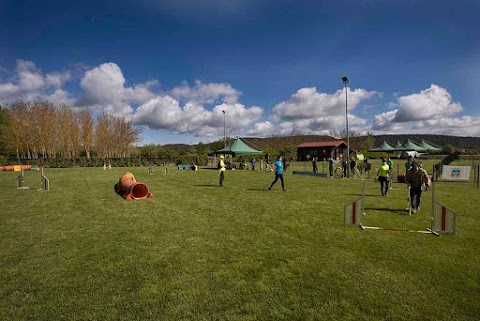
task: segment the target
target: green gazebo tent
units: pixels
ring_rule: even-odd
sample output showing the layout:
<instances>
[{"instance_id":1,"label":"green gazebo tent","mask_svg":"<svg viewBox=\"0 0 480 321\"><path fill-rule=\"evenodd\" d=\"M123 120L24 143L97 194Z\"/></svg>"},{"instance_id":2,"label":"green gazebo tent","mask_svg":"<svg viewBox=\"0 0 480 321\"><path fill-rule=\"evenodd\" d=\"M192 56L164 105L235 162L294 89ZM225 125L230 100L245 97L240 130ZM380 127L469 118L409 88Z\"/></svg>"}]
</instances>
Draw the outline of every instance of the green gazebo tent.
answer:
<instances>
[{"instance_id":1,"label":"green gazebo tent","mask_svg":"<svg viewBox=\"0 0 480 321\"><path fill-rule=\"evenodd\" d=\"M393 147L385 141L380 145L381 146L368 150L370 152L385 152L387 153L392 152L396 149Z\"/></svg>"},{"instance_id":2,"label":"green gazebo tent","mask_svg":"<svg viewBox=\"0 0 480 321\"><path fill-rule=\"evenodd\" d=\"M247 154L254 155L263 154L263 152L258 150L256 150L248 146L241 138L237 136L232 143L227 146L227 147L214 151L213 154L218 154L216 155L223 154L240 155Z\"/></svg>"},{"instance_id":3,"label":"green gazebo tent","mask_svg":"<svg viewBox=\"0 0 480 321\"><path fill-rule=\"evenodd\" d=\"M421 147L427 149L427 152L432 153L439 153L443 150L442 149L437 147L422 139L422 142L418 145Z\"/></svg>"},{"instance_id":4,"label":"green gazebo tent","mask_svg":"<svg viewBox=\"0 0 480 321\"><path fill-rule=\"evenodd\" d=\"M397 143L395 147L395 151L407 151L407 150L398 140Z\"/></svg>"},{"instance_id":5,"label":"green gazebo tent","mask_svg":"<svg viewBox=\"0 0 480 321\"><path fill-rule=\"evenodd\" d=\"M427 149L418 145L418 144L414 142L409 139L407 139L407 140L403 145L406 149L404 150L408 151L425 152L427 152Z\"/></svg>"}]
</instances>

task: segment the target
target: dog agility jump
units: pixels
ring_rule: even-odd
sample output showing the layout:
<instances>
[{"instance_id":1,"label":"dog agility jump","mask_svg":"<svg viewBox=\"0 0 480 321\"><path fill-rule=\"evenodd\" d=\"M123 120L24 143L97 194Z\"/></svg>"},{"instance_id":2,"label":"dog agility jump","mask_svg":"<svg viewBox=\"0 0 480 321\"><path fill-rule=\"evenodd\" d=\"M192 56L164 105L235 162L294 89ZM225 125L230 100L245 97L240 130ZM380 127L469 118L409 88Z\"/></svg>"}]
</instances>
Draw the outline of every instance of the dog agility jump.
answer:
<instances>
[{"instance_id":1,"label":"dog agility jump","mask_svg":"<svg viewBox=\"0 0 480 321\"><path fill-rule=\"evenodd\" d=\"M439 236L439 233L455 234L456 230L456 212L435 199L435 182L432 182L431 190L432 192L432 200L431 223L430 227L423 230L419 230L400 228L393 228L373 226L365 226L363 221L365 213L365 181L362 181L362 196L359 198L345 205L344 210L344 225L357 226L363 230L375 230L392 231L418 233L429 234ZM406 200L410 203L410 199Z\"/></svg>"}]
</instances>

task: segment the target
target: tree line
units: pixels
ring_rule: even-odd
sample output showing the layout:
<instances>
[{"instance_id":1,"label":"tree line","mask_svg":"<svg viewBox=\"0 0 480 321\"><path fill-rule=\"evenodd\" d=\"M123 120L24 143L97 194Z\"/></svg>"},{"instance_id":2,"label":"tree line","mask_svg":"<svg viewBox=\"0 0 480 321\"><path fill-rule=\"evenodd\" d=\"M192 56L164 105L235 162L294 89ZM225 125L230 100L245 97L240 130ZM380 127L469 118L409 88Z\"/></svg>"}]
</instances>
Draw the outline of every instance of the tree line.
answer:
<instances>
[{"instance_id":1,"label":"tree line","mask_svg":"<svg viewBox=\"0 0 480 321\"><path fill-rule=\"evenodd\" d=\"M0 131L1 139L0 152L6 156L13 155L18 159L47 159L58 158L73 159L81 156L91 159L93 150L97 156L102 158L119 157L128 157L134 144L140 141L140 130L134 126L128 118L117 117L104 113L94 118L93 112L86 108L78 110L66 105L56 106L49 102L33 101L17 101L4 108L0 107Z\"/></svg>"}]
</instances>

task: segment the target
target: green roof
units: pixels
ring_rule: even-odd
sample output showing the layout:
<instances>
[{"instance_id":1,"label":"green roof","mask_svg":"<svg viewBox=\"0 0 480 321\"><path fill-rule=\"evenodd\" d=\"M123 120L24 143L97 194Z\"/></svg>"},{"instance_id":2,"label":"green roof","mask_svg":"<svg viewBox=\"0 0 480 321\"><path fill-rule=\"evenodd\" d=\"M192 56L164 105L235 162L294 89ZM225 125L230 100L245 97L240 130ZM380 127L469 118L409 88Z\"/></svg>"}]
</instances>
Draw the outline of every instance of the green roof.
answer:
<instances>
[{"instance_id":1,"label":"green roof","mask_svg":"<svg viewBox=\"0 0 480 321\"><path fill-rule=\"evenodd\" d=\"M398 140L397 143L395 147L395 151L405 151L407 150Z\"/></svg>"},{"instance_id":2,"label":"green roof","mask_svg":"<svg viewBox=\"0 0 480 321\"><path fill-rule=\"evenodd\" d=\"M418 144L414 142L409 139L407 139L407 141L402 145L407 149L405 150L412 151L423 152L427 152L427 149L418 145Z\"/></svg>"},{"instance_id":3,"label":"green roof","mask_svg":"<svg viewBox=\"0 0 480 321\"><path fill-rule=\"evenodd\" d=\"M395 148L393 147L385 141L380 145L381 146L369 150L369 152L391 152L395 150Z\"/></svg>"},{"instance_id":4,"label":"green roof","mask_svg":"<svg viewBox=\"0 0 480 321\"><path fill-rule=\"evenodd\" d=\"M427 149L428 152L433 153L441 152L442 150L441 148L437 147L422 139L422 142L418 145L420 146Z\"/></svg>"},{"instance_id":5,"label":"green roof","mask_svg":"<svg viewBox=\"0 0 480 321\"><path fill-rule=\"evenodd\" d=\"M248 146L240 137L236 137L234 141L228 146L224 148L214 151L213 154L261 154L264 152L257 150L256 150Z\"/></svg>"}]
</instances>

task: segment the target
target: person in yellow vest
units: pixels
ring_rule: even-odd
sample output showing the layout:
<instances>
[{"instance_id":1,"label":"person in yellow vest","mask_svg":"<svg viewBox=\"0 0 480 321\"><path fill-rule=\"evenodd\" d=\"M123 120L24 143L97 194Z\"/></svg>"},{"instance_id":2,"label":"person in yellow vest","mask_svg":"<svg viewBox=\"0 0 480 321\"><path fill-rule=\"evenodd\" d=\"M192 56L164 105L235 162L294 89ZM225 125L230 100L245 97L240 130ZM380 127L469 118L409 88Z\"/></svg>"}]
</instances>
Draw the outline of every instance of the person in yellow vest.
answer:
<instances>
[{"instance_id":1,"label":"person in yellow vest","mask_svg":"<svg viewBox=\"0 0 480 321\"><path fill-rule=\"evenodd\" d=\"M390 178L390 168L385 158L382 158L382 164L379 169L378 174L379 174L378 178L377 178L380 183L381 192L382 196L388 196L388 182Z\"/></svg>"},{"instance_id":2,"label":"person in yellow vest","mask_svg":"<svg viewBox=\"0 0 480 321\"><path fill-rule=\"evenodd\" d=\"M224 156L222 155L221 154L220 159L218 164L219 174L219 186L223 188L224 174L226 170L226 166L224 160Z\"/></svg>"}]
</instances>

